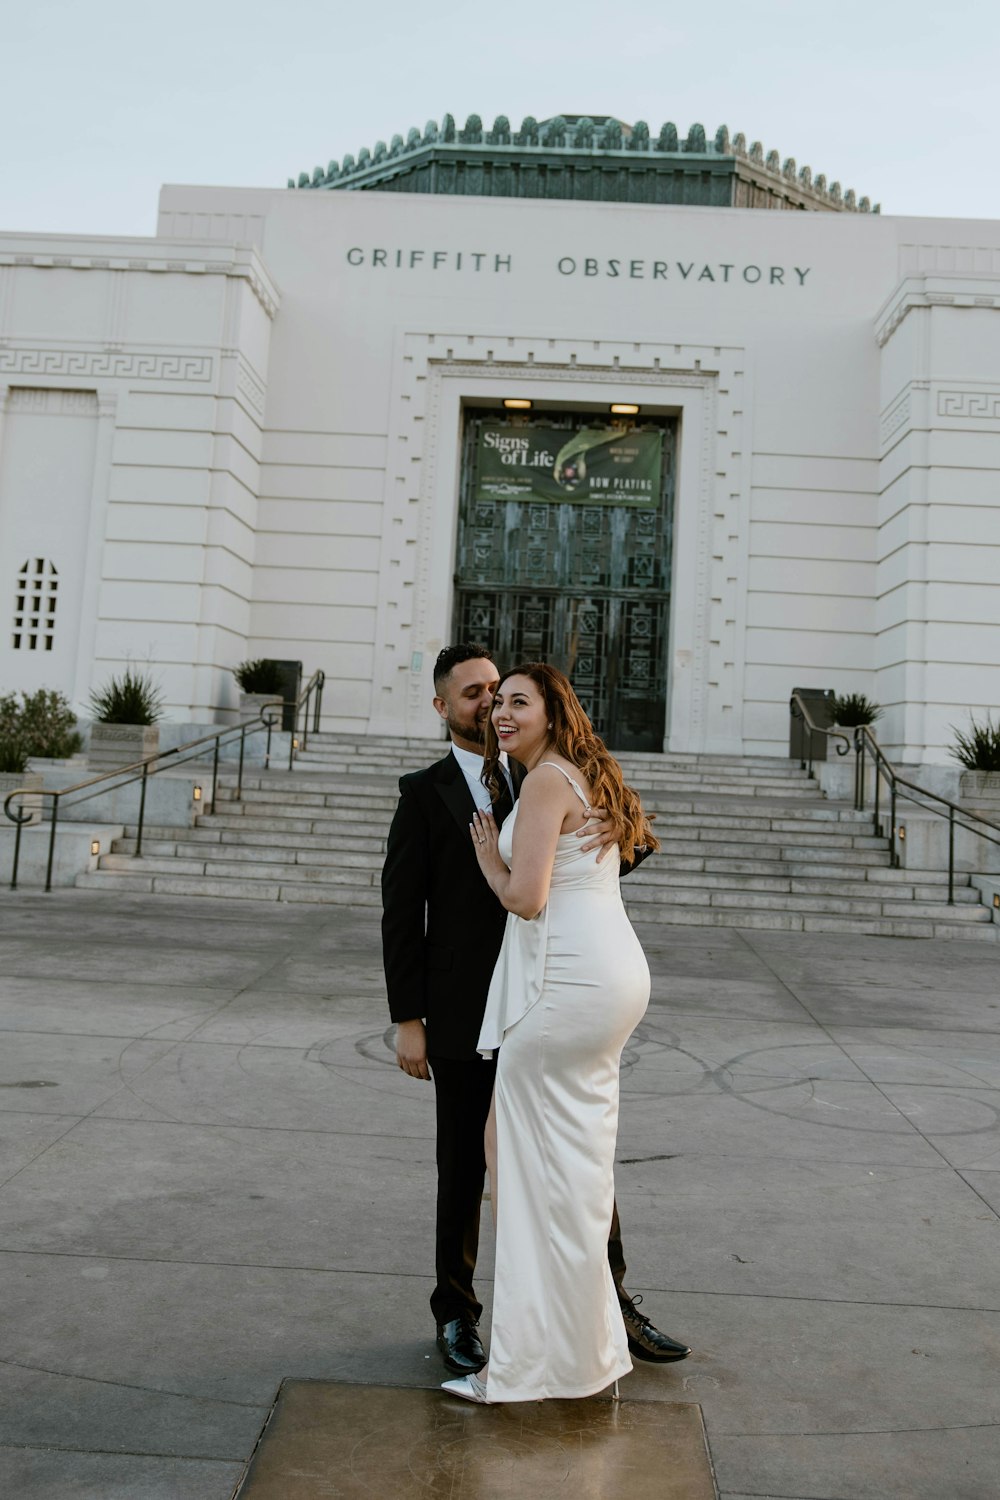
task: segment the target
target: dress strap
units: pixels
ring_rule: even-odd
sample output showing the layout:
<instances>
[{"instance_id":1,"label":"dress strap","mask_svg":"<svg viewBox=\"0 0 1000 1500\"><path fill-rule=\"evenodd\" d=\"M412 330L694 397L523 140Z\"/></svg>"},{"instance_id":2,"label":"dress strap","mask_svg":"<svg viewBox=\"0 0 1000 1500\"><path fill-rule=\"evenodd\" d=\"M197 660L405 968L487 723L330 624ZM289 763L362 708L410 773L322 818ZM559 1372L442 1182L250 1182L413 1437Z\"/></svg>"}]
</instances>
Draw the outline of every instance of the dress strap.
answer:
<instances>
[{"instance_id":1,"label":"dress strap","mask_svg":"<svg viewBox=\"0 0 1000 1500\"><path fill-rule=\"evenodd\" d=\"M538 764L552 767L558 770L562 774L581 800L587 813L591 813L591 807L588 799L579 785L571 775L561 766L558 763L546 761Z\"/></svg>"}]
</instances>

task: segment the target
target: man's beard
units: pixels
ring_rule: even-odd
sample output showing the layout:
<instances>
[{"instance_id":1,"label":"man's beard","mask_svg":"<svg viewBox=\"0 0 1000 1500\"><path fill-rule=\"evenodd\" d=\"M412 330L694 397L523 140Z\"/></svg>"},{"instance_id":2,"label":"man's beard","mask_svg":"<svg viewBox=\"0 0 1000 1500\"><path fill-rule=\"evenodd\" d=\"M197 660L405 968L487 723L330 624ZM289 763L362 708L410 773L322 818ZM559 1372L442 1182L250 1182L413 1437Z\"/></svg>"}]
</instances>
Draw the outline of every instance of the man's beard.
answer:
<instances>
[{"instance_id":1,"label":"man's beard","mask_svg":"<svg viewBox=\"0 0 1000 1500\"><path fill-rule=\"evenodd\" d=\"M485 748L485 736L486 716L481 719L477 718L471 721L460 721L450 711L445 722L451 734L474 743L478 746Z\"/></svg>"}]
</instances>

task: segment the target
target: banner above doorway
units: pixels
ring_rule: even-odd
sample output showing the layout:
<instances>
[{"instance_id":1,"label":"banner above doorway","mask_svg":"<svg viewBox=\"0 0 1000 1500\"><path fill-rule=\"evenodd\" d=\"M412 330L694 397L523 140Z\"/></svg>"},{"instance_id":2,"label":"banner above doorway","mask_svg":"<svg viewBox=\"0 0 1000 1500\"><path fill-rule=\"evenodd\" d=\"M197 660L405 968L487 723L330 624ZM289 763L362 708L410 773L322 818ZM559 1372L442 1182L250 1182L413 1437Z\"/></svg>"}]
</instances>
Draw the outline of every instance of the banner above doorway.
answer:
<instances>
[{"instance_id":1,"label":"banner above doorway","mask_svg":"<svg viewBox=\"0 0 1000 1500\"><path fill-rule=\"evenodd\" d=\"M484 422L478 433L476 461L477 481L475 500L493 501L505 499L568 503L620 505L658 507L661 484L662 434L658 431L624 431L617 427L585 428L570 432L563 428L531 425L522 428Z\"/></svg>"}]
</instances>

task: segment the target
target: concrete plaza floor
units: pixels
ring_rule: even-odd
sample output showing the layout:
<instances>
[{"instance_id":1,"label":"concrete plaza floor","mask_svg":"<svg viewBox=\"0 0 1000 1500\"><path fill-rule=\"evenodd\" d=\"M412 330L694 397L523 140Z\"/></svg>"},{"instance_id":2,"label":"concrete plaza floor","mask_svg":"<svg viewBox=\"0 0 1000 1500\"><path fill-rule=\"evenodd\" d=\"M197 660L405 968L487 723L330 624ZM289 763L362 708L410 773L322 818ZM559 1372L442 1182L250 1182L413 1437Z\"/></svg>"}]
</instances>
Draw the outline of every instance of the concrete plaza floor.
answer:
<instances>
[{"instance_id":1,"label":"concrete plaza floor","mask_svg":"<svg viewBox=\"0 0 1000 1500\"><path fill-rule=\"evenodd\" d=\"M27 890L0 896L0 1230L5 1338L0 1353L0 1496L36 1500L228 1500L284 1377L428 1387L442 1379L429 1314L434 1179L432 1090L395 1069L383 998L375 914L316 907ZM625 1058L617 1188L632 1289L658 1324L696 1348L679 1366L636 1366L623 1397L701 1404L721 1496L805 1500L987 1500L1000 1494L1000 973L995 945L651 926L640 929L654 975L652 1005ZM485 1242L479 1283L488 1303L492 1260Z\"/></svg>"}]
</instances>

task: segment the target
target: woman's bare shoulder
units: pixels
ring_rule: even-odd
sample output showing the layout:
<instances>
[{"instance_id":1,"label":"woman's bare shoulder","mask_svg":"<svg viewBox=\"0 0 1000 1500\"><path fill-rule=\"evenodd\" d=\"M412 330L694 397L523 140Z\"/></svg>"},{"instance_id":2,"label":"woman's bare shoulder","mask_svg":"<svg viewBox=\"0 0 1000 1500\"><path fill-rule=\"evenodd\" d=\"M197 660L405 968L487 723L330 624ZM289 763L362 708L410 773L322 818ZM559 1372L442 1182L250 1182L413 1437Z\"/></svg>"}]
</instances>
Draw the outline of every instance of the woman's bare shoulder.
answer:
<instances>
[{"instance_id":1,"label":"woman's bare shoulder","mask_svg":"<svg viewBox=\"0 0 1000 1500\"><path fill-rule=\"evenodd\" d=\"M537 790L536 795L544 795L548 797L565 796L575 797L569 782L573 782L579 790L589 797L591 789L578 767L561 756L552 755L536 765L532 770L528 772L522 783L522 790L533 782Z\"/></svg>"}]
</instances>

